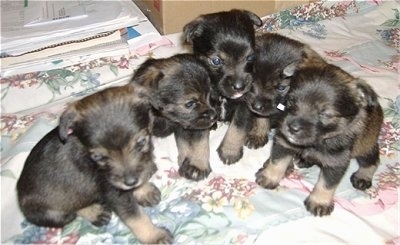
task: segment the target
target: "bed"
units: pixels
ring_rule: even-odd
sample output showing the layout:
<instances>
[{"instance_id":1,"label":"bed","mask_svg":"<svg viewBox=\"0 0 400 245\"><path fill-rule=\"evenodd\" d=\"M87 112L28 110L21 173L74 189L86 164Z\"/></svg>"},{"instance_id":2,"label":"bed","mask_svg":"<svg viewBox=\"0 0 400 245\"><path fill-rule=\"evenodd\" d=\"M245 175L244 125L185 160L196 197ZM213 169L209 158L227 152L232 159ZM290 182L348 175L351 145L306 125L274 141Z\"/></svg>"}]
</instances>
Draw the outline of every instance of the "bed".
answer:
<instances>
[{"instance_id":1,"label":"bed","mask_svg":"<svg viewBox=\"0 0 400 245\"><path fill-rule=\"evenodd\" d=\"M168 228L173 234L177 244L400 244L400 215L399 208L400 162L399 154L400 146L400 5L398 1L321 1L286 10L263 17L263 26L256 31L263 32L277 32L308 44L328 61L367 81L379 94L385 117L379 140L381 163L373 180L373 187L363 192L352 188L349 177L358 164L352 162L336 193L334 213L326 217L314 217L304 209L303 202L316 180L319 172L318 168L297 169L283 180L277 190L265 190L255 183L255 174L269 156L271 141L263 148L255 150L245 149L243 158L236 164L227 167L220 161L216 150L227 128L227 124L220 124L210 135L211 152L210 161L213 171L207 179L196 182L178 176L177 152L174 137L154 138L156 163L159 169L152 179L162 192L162 202L156 206L146 210L155 224ZM149 57L160 58L187 51L180 43L180 33L165 36L169 41L162 46L142 54L134 53L102 58L66 67L43 71L1 77L1 244L134 244L138 241L114 214L109 225L98 228L79 217L62 229L38 227L27 222L20 213L16 198L15 186L25 160L33 146L49 131L57 125L58 118L67 103L109 86L121 85L127 82L138 65Z\"/></svg>"}]
</instances>

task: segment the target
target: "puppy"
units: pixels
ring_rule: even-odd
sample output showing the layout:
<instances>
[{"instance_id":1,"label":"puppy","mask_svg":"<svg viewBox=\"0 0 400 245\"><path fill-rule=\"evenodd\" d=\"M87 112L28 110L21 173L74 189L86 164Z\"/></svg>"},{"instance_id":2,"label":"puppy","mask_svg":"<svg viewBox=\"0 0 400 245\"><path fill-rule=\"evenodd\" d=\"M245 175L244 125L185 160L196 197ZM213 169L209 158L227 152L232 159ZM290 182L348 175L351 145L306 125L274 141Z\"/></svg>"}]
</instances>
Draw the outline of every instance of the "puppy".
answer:
<instances>
[{"instance_id":1,"label":"puppy","mask_svg":"<svg viewBox=\"0 0 400 245\"><path fill-rule=\"evenodd\" d=\"M274 121L279 120L284 108L284 99L290 87L290 78L296 69L314 64L325 64L324 59L320 56L307 45L295 40L276 33L257 33L256 38L255 53L256 55L253 75L254 79L250 91L243 96L248 108L251 112L246 120L247 124L248 132L242 132L247 134L248 142L241 142L252 148L257 148L265 145L268 141L268 134Z\"/></svg>"},{"instance_id":2,"label":"puppy","mask_svg":"<svg viewBox=\"0 0 400 245\"><path fill-rule=\"evenodd\" d=\"M215 123L217 119L217 115L216 110L210 105L210 78L206 66L198 59L194 55L188 54L179 54L177 55L163 59L149 59L140 66L131 80L130 84L134 86L141 86L144 91L142 95L153 108L153 113L155 117L154 122L153 135L160 137L164 137L173 133L177 142L179 171L180 175L189 179L198 180L202 179L208 176L211 171L209 160L209 133L210 129Z\"/></svg>"},{"instance_id":3,"label":"puppy","mask_svg":"<svg viewBox=\"0 0 400 245\"><path fill-rule=\"evenodd\" d=\"M237 143L245 140L246 135L242 133L243 123L243 118L246 118L247 111L243 111L246 107L245 103L236 101L251 89L253 65L255 57L254 53L255 37L255 33L254 26L261 26L262 22L260 18L254 13L248 11L235 9L233 10L202 15L185 25L183 29L183 36L186 43L191 44L194 55L199 56L209 68L211 76L212 93L211 98L212 104L217 110L220 121L229 121L230 125L226 134L218 150L219 155L222 161L227 164L231 164L237 161L241 158L242 146Z\"/></svg>"},{"instance_id":4,"label":"puppy","mask_svg":"<svg viewBox=\"0 0 400 245\"><path fill-rule=\"evenodd\" d=\"M170 243L174 240L167 230L155 226L140 205L156 205L160 200L160 191L152 184L147 181L157 169L153 159L151 136L152 119L147 102L141 100L133 87L124 86L107 89L84 98L70 105L65 111L60 118L59 126L43 137L33 149L27 159L17 184L18 201L22 212L28 221L39 226L62 227L75 219L77 215L83 216L95 225L99 226L107 224L111 217L111 211L114 211L142 243Z\"/></svg>"},{"instance_id":5,"label":"puppy","mask_svg":"<svg viewBox=\"0 0 400 245\"><path fill-rule=\"evenodd\" d=\"M329 64L325 65L306 67L295 72L292 78L291 86L286 105L285 115L277 131L270 158L256 174L256 182L263 187L270 189L276 188L291 164L295 161L318 165L321 169L318 181L310 194L304 202L307 210L316 216L328 215L334 210L334 192L346 171L352 158L356 159L359 165L358 170L352 174L351 179L352 184L356 189L364 190L370 187L372 178L379 164L379 147L377 142L383 118L383 113L376 94L370 86L363 81L354 77L337 67Z\"/></svg>"}]
</instances>

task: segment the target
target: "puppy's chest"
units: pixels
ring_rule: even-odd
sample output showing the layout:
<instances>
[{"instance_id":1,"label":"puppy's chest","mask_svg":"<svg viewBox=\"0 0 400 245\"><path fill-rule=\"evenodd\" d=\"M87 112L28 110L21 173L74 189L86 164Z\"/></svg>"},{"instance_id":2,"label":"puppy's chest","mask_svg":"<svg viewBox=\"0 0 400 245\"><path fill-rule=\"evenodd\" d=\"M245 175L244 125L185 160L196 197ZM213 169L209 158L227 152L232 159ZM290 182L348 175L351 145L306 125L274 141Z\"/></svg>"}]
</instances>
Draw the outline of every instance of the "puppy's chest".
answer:
<instances>
[{"instance_id":1,"label":"puppy's chest","mask_svg":"<svg viewBox=\"0 0 400 245\"><path fill-rule=\"evenodd\" d=\"M233 115L234 112L237 105L236 105L235 101L228 99L224 97L220 96L217 103L216 108L217 112L219 116L219 120L224 122L225 121L229 121L232 119Z\"/></svg>"},{"instance_id":2,"label":"puppy's chest","mask_svg":"<svg viewBox=\"0 0 400 245\"><path fill-rule=\"evenodd\" d=\"M315 147L305 147L295 146L289 143L278 135L277 139L279 143L286 148L291 149L297 158L301 158L306 162L312 164L316 164L320 166L327 167L333 167L341 165L341 166L347 164L351 157L351 153L349 149L343 149L339 150L326 147L320 145Z\"/></svg>"},{"instance_id":3,"label":"puppy's chest","mask_svg":"<svg viewBox=\"0 0 400 245\"><path fill-rule=\"evenodd\" d=\"M318 149L310 147L299 151L299 156L307 162L319 165L323 167L329 167L342 166L347 164L350 160L350 152L351 151L347 150L336 152L330 152L326 149Z\"/></svg>"},{"instance_id":4,"label":"puppy's chest","mask_svg":"<svg viewBox=\"0 0 400 245\"><path fill-rule=\"evenodd\" d=\"M223 97L219 97L219 106L220 108L219 113L221 121L225 121L227 116L227 99Z\"/></svg>"}]
</instances>

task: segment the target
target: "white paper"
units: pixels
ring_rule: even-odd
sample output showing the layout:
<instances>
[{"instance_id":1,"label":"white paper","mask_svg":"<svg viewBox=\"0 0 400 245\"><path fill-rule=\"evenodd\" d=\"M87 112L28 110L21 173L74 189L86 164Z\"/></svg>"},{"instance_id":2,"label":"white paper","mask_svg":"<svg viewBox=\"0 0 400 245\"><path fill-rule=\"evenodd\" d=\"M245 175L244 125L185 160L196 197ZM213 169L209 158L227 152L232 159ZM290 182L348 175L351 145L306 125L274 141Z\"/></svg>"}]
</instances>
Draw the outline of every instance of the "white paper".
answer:
<instances>
[{"instance_id":1,"label":"white paper","mask_svg":"<svg viewBox=\"0 0 400 245\"><path fill-rule=\"evenodd\" d=\"M43 24L48 24L48 22L61 21L66 21L72 19L76 19L83 18L87 17L85 4L84 4L79 0L65 2L63 1L28 1L28 6L24 7L24 27Z\"/></svg>"},{"instance_id":2,"label":"white paper","mask_svg":"<svg viewBox=\"0 0 400 245\"><path fill-rule=\"evenodd\" d=\"M98 33L115 30L135 25L142 20L147 19L137 6L133 2L129 0L97 1L89 0L81 1L80 4L84 5L86 16L88 17L75 19L73 18L66 21L48 21L38 25L31 25L25 26L25 12L24 1L6 0L1 0L1 12L2 18L1 29L1 54L18 55L47 46L67 41L86 38ZM70 1L57 1L58 6L62 5L67 6ZM28 9L30 5L33 1L28 1Z\"/></svg>"}]
</instances>

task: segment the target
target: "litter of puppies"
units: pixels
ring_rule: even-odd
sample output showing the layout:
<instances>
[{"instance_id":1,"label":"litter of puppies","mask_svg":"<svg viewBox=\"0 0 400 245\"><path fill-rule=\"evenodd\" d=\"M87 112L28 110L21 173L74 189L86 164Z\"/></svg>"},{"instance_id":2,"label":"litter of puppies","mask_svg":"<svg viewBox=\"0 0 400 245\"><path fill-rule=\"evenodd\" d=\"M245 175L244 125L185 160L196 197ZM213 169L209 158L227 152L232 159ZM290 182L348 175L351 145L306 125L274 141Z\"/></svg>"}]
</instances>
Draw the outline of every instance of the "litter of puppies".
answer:
<instances>
[{"instance_id":1,"label":"litter of puppies","mask_svg":"<svg viewBox=\"0 0 400 245\"><path fill-rule=\"evenodd\" d=\"M60 227L69 223L78 215L85 217L96 226L107 225L112 211L116 213L138 239L142 243L173 243L172 233L166 229L155 226L143 210L143 206L157 205L161 199L161 194L157 187L148 181L158 168L153 159L152 136L163 137L173 134L178 148L179 175L197 181L204 179L211 173L209 139L210 131L217 127L217 122L228 122L229 127L217 151L222 163L230 165L243 158L243 147L259 148L265 145L272 128L276 129L270 156L255 175L257 184L267 189L275 189L296 163L298 167L320 166L320 177L311 193L304 202L306 209L315 216L329 215L334 210L333 201L335 190L353 157L358 161L360 167L350 178L355 189L365 190L371 186L371 181L379 163L378 137L383 118L377 95L368 84L324 60L307 45L280 35L270 33L256 34L255 27L262 24L261 19L253 13L243 10L233 10L200 16L183 27L183 39L192 46L193 54L179 54L163 59L148 59L136 71L128 85L106 89L86 97L69 105L60 118L59 126L47 134L33 149L27 159L17 185L18 199L21 210L29 221L40 226Z\"/></svg>"}]
</instances>

